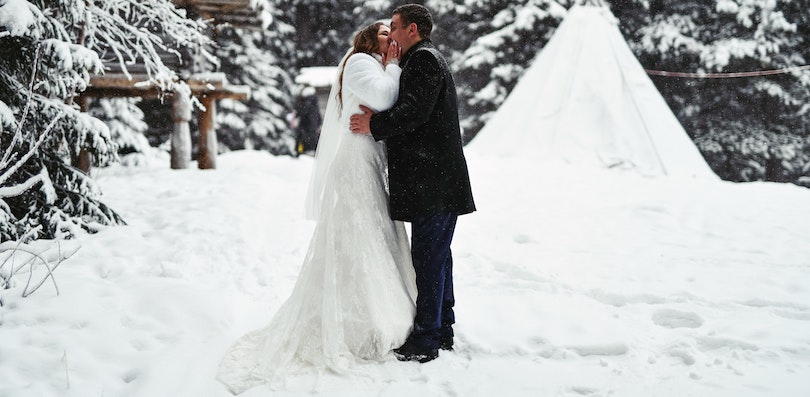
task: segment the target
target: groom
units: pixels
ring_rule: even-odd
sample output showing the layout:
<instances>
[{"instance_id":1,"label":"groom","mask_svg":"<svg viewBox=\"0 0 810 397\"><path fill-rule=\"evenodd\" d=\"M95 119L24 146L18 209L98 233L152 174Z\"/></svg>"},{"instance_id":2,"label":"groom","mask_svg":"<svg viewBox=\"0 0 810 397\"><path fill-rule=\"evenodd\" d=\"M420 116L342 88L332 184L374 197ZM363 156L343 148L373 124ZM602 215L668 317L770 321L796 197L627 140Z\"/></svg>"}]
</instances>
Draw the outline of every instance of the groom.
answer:
<instances>
[{"instance_id":1,"label":"groom","mask_svg":"<svg viewBox=\"0 0 810 397\"><path fill-rule=\"evenodd\" d=\"M386 140L389 166L390 210L393 219L412 222L412 256L418 292L413 330L404 344L394 351L399 360L426 362L437 358L439 348L452 351L453 341L454 306L451 243L458 216L475 211L466 162L462 149L455 85L446 61L429 40L434 18L424 6L409 4L394 9L389 37L401 46L402 53L399 97L392 109L374 114L369 108L361 106L362 114L351 116L351 132L372 135L375 140Z\"/></svg>"}]
</instances>

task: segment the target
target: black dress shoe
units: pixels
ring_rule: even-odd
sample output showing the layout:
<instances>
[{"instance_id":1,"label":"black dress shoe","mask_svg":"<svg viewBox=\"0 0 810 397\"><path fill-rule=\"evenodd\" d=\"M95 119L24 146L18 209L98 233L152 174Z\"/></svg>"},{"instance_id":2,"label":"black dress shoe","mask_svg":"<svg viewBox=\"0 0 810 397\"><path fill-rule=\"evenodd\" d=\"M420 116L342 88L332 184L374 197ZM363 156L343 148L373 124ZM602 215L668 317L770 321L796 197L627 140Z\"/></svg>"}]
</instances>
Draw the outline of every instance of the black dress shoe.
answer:
<instances>
[{"instance_id":1,"label":"black dress shoe","mask_svg":"<svg viewBox=\"0 0 810 397\"><path fill-rule=\"evenodd\" d=\"M419 347L407 340L401 347L393 350L396 357L399 361L417 361L420 363L425 363L433 360L438 357L438 349L432 349Z\"/></svg>"},{"instance_id":2,"label":"black dress shoe","mask_svg":"<svg viewBox=\"0 0 810 397\"><path fill-rule=\"evenodd\" d=\"M453 336L449 336L451 337L441 337L440 339L440 343L439 347L441 350L452 351L454 350L453 346L454 346Z\"/></svg>"}]
</instances>

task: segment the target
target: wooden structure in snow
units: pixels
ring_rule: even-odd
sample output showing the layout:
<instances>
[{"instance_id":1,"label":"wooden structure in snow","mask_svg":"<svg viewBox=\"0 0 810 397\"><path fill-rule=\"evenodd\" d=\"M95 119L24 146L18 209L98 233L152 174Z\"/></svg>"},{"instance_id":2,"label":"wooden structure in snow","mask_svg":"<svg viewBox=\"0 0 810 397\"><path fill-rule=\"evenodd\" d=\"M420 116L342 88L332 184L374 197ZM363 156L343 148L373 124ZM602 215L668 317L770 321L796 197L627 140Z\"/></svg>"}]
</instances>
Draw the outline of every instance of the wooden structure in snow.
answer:
<instances>
[{"instance_id":1,"label":"wooden structure in snow","mask_svg":"<svg viewBox=\"0 0 810 397\"><path fill-rule=\"evenodd\" d=\"M182 62L178 54L166 53L161 55L162 63L179 74L183 67L182 81L176 81L174 91L167 91L153 83L142 64L128 65L125 73L119 63L105 63L105 75L91 77L89 87L83 93L78 101L86 111L88 97L131 97L154 98L168 96L172 98L174 129L171 139L171 168L178 169L188 168L191 158L191 138L188 124L191 118L190 96L194 96L202 105L199 115L198 168L203 169L216 169L217 140L215 128L216 100L221 99L247 100L250 95L250 86L230 85L224 73L195 73L192 60L186 59ZM206 20L212 20L216 24L227 23L238 27L249 26L261 26L258 12L251 7L251 0L173 0L176 6L186 8L190 15L196 15ZM89 171L91 161L88 153L80 157L78 166L85 171Z\"/></svg>"},{"instance_id":2,"label":"wooden structure in snow","mask_svg":"<svg viewBox=\"0 0 810 397\"><path fill-rule=\"evenodd\" d=\"M235 86L228 83L224 73L204 73L191 75L182 83L189 88L188 94L182 96L179 92L183 86L179 84L174 92L164 92L161 88L154 85L145 74L132 74L128 77L122 73L108 73L104 75L91 78L90 85L82 94L87 97L131 97L154 98L171 95L175 127L171 141L172 145L171 167L175 169L183 169L188 167L191 154L190 137L177 135L191 135L187 125L191 119L191 105L189 96L194 95L203 106L199 113L198 168L203 169L216 168L217 141L215 128L216 100L225 98L239 100L249 99L250 88L246 86ZM179 147L178 143L184 147L187 141L189 148Z\"/></svg>"}]
</instances>

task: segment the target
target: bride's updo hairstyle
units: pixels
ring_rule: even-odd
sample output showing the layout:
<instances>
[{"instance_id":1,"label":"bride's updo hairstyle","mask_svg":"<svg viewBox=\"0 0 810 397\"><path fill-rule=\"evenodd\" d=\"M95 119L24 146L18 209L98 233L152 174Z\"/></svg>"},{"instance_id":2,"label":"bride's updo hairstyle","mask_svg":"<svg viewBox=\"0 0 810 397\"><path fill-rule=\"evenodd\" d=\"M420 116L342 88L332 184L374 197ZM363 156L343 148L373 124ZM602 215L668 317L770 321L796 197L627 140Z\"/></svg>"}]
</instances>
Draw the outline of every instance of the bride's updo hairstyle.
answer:
<instances>
[{"instance_id":1,"label":"bride's updo hairstyle","mask_svg":"<svg viewBox=\"0 0 810 397\"><path fill-rule=\"evenodd\" d=\"M380 26L385 24L382 22L376 22L359 31L355 36L353 42L353 48L351 52L344 63L340 68L345 68L345 63L351 55L358 53L374 54L379 52L379 42L377 38ZM341 69L340 77L339 78L340 88L337 95L339 104L342 108L342 93L343 69Z\"/></svg>"}]
</instances>

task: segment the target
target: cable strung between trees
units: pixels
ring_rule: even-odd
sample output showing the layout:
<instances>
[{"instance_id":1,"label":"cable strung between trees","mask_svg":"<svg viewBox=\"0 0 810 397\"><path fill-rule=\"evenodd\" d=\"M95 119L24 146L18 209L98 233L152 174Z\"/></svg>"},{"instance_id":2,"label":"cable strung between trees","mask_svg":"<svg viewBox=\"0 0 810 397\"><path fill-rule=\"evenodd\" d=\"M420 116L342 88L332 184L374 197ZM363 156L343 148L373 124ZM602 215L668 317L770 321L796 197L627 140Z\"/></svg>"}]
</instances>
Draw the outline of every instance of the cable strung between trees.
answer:
<instances>
[{"instance_id":1,"label":"cable strung between trees","mask_svg":"<svg viewBox=\"0 0 810 397\"><path fill-rule=\"evenodd\" d=\"M796 71L810 70L810 65L804 65L802 66L798 66L780 69L759 71L740 72L720 73L701 73L679 72L675 72L655 70L645 69L645 72L650 75L668 77L712 79L719 78L732 78L751 77L784 74Z\"/></svg>"}]
</instances>

